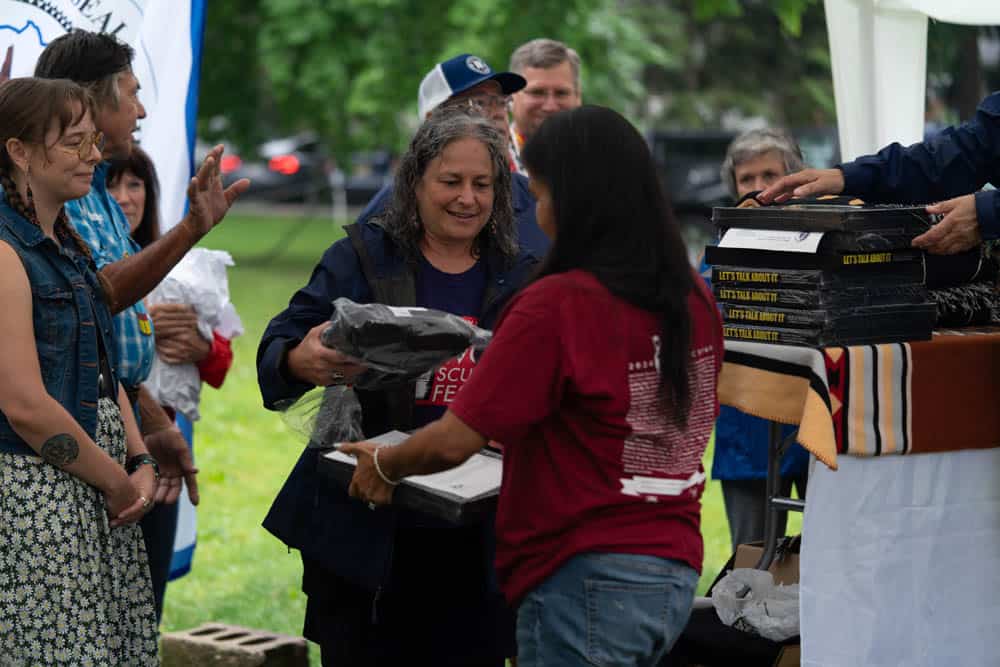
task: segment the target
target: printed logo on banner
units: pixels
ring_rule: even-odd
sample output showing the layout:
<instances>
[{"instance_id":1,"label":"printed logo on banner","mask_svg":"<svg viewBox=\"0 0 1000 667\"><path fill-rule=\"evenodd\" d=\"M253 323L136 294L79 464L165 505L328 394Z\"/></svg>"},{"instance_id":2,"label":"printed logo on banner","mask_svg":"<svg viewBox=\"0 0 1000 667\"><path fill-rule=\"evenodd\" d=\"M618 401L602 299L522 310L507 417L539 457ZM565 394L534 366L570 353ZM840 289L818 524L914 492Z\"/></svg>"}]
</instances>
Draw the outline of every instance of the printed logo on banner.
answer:
<instances>
[{"instance_id":1,"label":"printed logo on banner","mask_svg":"<svg viewBox=\"0 0 1000 667\"><path fill-rule=\"evenodd\" d=\"M145 0L15 0L0 0L0 82L13 78L32 75L39 55L52 40L76 28L112 34L125 41L131 42L135 36Z\"/></svg>"},{"instance_id":2,"label":"printed logo on banner","mask_svg":"<svg viewBox=\"0 0 1000 667\"><path fill-rule=\"evenodd\" d=\"M433 371L427 373L416 381L415 405L426 406L447 407L454 400L459 390L469 378L477 362L475 351L470 347L458 357L447 362ZM469 317L462 318L475 326L478 322L477 318Z\"/></svg>"}]
</instances>

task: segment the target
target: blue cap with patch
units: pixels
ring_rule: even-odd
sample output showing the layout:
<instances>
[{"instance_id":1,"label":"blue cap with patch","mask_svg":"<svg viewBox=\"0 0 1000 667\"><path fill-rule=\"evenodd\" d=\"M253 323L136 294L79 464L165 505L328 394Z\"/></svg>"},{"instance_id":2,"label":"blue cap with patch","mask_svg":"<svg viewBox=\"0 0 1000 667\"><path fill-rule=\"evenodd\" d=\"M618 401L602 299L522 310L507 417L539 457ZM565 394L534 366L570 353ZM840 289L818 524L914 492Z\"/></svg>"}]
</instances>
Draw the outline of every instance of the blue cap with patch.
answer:
<instances>
[{"instance_id":1,"label":"blue cap with patch","mask_svg":"<svg viewBox=\"0 0 1000 667\"><path fill-rule=\"evenodd\" d=\"M510 72L494 72L483 59L471 54L461 54L437 65L426 75L420 85L418 95L418 111L421 121L433 110L454 95L467 90L486 81L495 81L499 84L504 95L509 95L523 88L527 81L520 75Z\"/></svg>"}]
</instances>

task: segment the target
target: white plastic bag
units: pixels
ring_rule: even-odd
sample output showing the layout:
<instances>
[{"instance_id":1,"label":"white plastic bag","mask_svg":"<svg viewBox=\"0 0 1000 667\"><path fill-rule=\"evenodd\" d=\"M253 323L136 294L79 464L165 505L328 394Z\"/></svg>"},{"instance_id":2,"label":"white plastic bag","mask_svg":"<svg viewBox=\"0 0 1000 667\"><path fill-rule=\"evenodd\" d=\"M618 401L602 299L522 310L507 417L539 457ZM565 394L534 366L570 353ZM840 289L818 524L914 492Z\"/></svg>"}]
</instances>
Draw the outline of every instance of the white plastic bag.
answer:
<instances>
[{"instance_id":1,"label":"white plastic bag","mask_svg":"<svg viewBox=\"0 0 1000 667\"><path fill-rule=\"evenodd\" d=\"M775 585L771 572L755 569L739 568L731 571L714 586L711 597L716 612L723 623L741 630L757 634L769 640L780 642L799 634L799 584Z\"/></svg>"},{"instance_id":2,"label":"white plastic bag","mask_svg":"<svg viewBox=\"0 0 1000 667\"><path fill-rule=\"evenodd\" d=\"M229 299L227 267L235 264L228 252L194 247L149 295L145 302L150 305L161 303L181 303L193 306L198 316L198 325L201 335L208 340L213 340L213 330L217 329L228 339L243 333L243 327ZM201 382L196 364L167 364L156 356L148 379L143 383L157 401L176 410L193 422L200 418L199 409Z\"/></svg>"}]
</instances>

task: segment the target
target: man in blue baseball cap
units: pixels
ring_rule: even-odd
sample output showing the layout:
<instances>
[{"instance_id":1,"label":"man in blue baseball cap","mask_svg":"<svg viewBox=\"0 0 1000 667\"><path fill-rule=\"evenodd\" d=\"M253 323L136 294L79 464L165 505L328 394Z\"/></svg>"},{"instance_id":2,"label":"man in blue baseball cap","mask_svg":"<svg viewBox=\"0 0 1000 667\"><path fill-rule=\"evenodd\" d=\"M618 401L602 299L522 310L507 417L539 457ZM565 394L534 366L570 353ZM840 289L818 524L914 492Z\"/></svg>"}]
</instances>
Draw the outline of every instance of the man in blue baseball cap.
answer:
<instances>
[{"instance_id":1,"label":"man in blue baseball cap","mask_svg":"<svg viewBox=\"0 0 1000 667\"><path fill-rule=\"evenodd\" d=\"M497 122L502 115L504 126L497 129L505 130L506 123L506 101L509 96L526 86L526 80L520 75L510 72L494 72L486 62L477 56L469 54L461 54L437 65L425 76L420 85L418 93L418 111L421 122L437 107L447 102L465 99L480 102L502 101L504 113L496 115ZM492 118L495 105L490 105L488 109Z\"/></svg>"},{"instance_id":2,"label":"man in blue baseball cap","mask_svg":"<svg viewBox=\"0 0 1000 667\"><path fill-rule=\"evenodd\" d=\"M513 72L495 72L483 58L470 54L461 54L435 65L425 76L418 89L418 113L422 121L437 108L444 105L464 104L488 117L504 136L509 137L508 104L510 95L526 86L525 78ZM517 172L516 165L512 159L512 200L520 245L540 258L546 253L550 242L537 225L535 217L535 202L529 191L527 178ZM357 222L362 225L379 216L391 200L392 185L388 185L378 192L358 217Z\"/></svg>"}]
</instances>

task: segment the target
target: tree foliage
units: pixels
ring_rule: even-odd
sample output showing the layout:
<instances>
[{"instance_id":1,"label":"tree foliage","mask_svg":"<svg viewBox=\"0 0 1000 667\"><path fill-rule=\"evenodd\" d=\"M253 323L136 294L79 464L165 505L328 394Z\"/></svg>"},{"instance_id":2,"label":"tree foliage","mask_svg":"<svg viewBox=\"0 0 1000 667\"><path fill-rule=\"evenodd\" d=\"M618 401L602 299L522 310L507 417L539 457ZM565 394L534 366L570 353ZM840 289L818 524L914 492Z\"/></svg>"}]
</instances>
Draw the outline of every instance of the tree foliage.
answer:
<instances>
[{"instance_id":1,"label":"tree foliage","mask_svg":"<svg viewBox=\"0 0 1000 667\"><path fill-rule=\"evenodd\" d=\"M717 125L728 115L761 116L780 123L832 119L833 107L824 21L819 0L565 0L558 2L477 0L244 0L209 3L201 95L201 133L209 139L227 138L246 147L275 134L307 129L318 132L340 157L362 147L403 147L416 122L416 92L421 79L434 62L467 51L484 57L497 69L505 68L513 48L540 35L565 41L581 52L584 100L616 107L642 124ZM223 129L209 121L220 116L228 121Z\"/></svg>"}]
</instances>

